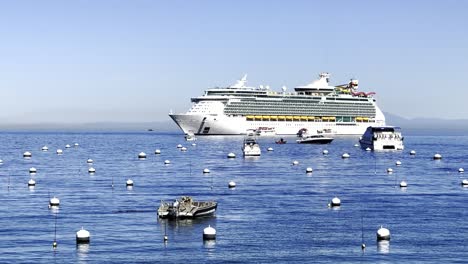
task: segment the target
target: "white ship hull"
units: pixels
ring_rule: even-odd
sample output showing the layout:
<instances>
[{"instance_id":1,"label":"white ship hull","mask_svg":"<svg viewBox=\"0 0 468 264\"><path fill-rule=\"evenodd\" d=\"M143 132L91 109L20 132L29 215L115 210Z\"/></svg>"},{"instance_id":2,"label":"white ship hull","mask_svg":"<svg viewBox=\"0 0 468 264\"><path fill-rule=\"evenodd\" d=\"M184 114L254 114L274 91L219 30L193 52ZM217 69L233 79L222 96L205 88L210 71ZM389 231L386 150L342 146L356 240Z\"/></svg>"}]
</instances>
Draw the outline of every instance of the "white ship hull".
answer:
<instances>
[{"instance_id":1,"label":"white ship hull","mask_svg":"<svg viewBox=\"0 0 468 264\"><path fill-rule=\"evenodd\" d=\"M210 115L205 116L193 114L171 114L170 116L185 134L191 131L196 135L245 135L247 130L252 129L256 129L259 127L274 127L277 135L295 135L301 128L305 128L309 131L314 131L326 129L331 129L332 133L340 135L362 135L368 126L381 126L385 124L384 122L351 122L347 123L327 122L311 122L289 121L248 121L243 117L214 116Z\"/></svg>"}]
</instances>

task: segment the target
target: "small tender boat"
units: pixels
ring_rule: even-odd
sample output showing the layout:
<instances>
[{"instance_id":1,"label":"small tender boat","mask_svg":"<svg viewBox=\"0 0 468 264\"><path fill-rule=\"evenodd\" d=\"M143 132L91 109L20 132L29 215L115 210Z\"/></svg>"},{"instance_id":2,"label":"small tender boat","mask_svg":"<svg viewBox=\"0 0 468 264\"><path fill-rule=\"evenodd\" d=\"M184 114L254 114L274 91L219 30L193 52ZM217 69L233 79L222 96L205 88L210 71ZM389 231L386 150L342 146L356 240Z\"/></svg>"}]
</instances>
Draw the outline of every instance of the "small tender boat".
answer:
<instances>
[{"instance_id":1,"label":"small tender boat","mask_svg":"<svg viewBox=\"0 0 468 264\"><path fill-rule=\"evenodd\" d=\"M160 206L158 209L158 216L161 218L173 218L171 219L180 218L178 219L187 218L192 218L206 216L212 214L216 211L217 207L217 202L213 201L195 201L189 196L184 196L171 203L162 201Z\"/></svg>"},{"instance_id":2,"label":"small tender boat","mask_svg":"<svg viewBox=\"0 0 468 264\"><path fill-rule=\"evenodd\" d=\"M327 144L331 143L334 139L330 137L320 134L321 135L317 134L318 135L308 135L304 136L300 139L296 140L297 143L306 144Z\"/></svg>"},{"instance_id":3,"label":"small tender boat","mask_svg":"<svg viewBox=\"0 0 468 264\"><path fill-rule=\"evenodd\" d=\"M403 150L404 146L403 142L404 138L401 133L401 128L397 127L389 126L375 127L370 126L366 130L362 137L359 139L360 144L363 149L369 148L372 150Z\"/></svg>"},{"instance_id":4,"label":"small tender boat","mask_svg":"<svg viewBox=\"0 0 468 264\"><path fill-rule=\"evenodd\" d=\"M185 133L185 137L186 141L192 141L196 140L195 134L193 132L189 131L186 135Z\"/></svg>"},{"instance_id":5,"label":"small tender boat","mask_svg":"<svg viewBox=\"0 0 468 264\"><path fill-rule=\"evenodd\" d=\"M272 136L276 135L276 133L275 128L271 127L259 127L255 130L255 134L258 136Z\"/></svg>"},{"instance_id":6,"label":"small tender boat","mask_svg":"<svg viewBox=\"0 0 468 264\"><path fill-rule=\"evenodd\" d=\"M286 141L282 138L278 139L280 140L275 141L276 144L285 144L288 142Z\"/></svg>"},{"instance_id":7,"label":"small tender boat","mask_svg":"<svg viewBox=\"0 0 468 264\"><path fill-rule=\"evenodd\" d=\"M246 156L260 156L261 154L261 150L259 145L255 139L254 137L247 137L244 139L243 148L242 146L243 155Z\"/></svg>"}]
</instances>

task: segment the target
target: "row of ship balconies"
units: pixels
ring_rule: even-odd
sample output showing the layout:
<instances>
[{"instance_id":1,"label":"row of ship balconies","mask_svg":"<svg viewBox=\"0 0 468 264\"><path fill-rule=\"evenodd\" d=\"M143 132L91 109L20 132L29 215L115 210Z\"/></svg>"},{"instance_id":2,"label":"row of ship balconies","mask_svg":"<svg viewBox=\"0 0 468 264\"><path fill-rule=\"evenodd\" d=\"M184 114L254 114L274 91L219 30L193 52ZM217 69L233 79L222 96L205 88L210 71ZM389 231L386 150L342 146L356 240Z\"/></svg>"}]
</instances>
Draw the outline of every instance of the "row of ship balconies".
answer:
<instances>
[{"instance_id":1,"label":"row of ship balconies","mask_svg":"<svg viewBox=\"0 0 468 264\"><path fill-rule=\"evenodd\" d=\"M373 121L373 117L363 116L355 116L351 117L347 116L305 116L271 115L247 115L245 117L246 121L269 121L302 122L369 122Z\"/></svg>"}]
</instances>

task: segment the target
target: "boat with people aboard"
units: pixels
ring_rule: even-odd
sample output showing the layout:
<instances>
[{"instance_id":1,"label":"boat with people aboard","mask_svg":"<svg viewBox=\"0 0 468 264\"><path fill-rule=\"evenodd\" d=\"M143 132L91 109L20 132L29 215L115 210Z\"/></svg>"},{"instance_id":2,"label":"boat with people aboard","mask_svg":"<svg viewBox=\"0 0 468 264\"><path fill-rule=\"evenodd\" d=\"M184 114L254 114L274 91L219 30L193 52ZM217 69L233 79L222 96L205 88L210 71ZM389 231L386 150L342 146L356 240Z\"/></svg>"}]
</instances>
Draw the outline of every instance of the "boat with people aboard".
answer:
<instances>
[{"instance_id":1,"label":"boat with people aboard","mask_svg":"<svg viewBox=\"0 0 468 264\"><path fill-rule=\"evenodd\" d=\"M334 139L334 138L320 134L317 134L313 135L306 135L296 141L297 143L304 144L327 144L331 143Z\"/></svg>"},{"instance_id":2,"label":"boat with people aboard","mask_svg":"<svg viewBox=\"0 0 468 264\"><path fill-rule=\"evenodd\" d=\"M376 126L378 127L369 126L359 140L360 144L363 149L369 148L372 150L403 150L404 146L403 142L404 138L401 133L401 128L394 126Z\"/></svg>"},{"instance_id":3,"label":"boat with people aboard","mask_svg":"<svg viewBox=\"0 0 468 264\"><path fill-rule=\"evenodd\" d=\"M213 214L217 208L217 202L213 201L194 201L192 197L188 196L182 196L181 198L176 200L173 202L169 202L161 201L160 207L158 209L157 213L160 218L180 219L187 218L192 218L205 216Z\"/></svg>"},{"instance_id":4,"label":"boat with people aboard","mask_svg":"<svg viewBox=\"0 0 468 264\"><path fill-rule=\"evenodd\" d=\"M309 84L295 87L290 93L284 85L280 91L272 91L269 86L248 87L246 75L233 85L226 87L219 87L207 89L203 95L191 98L193 105L187 112L178 114L170 113L169 115L185 134L191 130L197 135L242 135L247 130L262 127L274 128L276 133L280 135L295 135L298 129L303 128L313 131L325 129L332 129L338 135L361 135L368 126L385 126L385 116L376 103L373 92L364 92L358 91L358 80L352 79L347 83L339 85L329 85L330 74L324 72L319 74L319 78Z\"/></svg>"},{"instance_id":5,"label":"boat with people aboard","mask_svg":"<svg viewBox=\"0 0 468 264\"><path fill-rule=\"evenodd\" d=\"M285 144L288 142L282 138L278 139L280 140L275 141L276 144Z\"/></svg>"},{"instance_id":6,"label":"boat with people aboard","mask_svg":"<svg viewBox=\"0 0 468 264\"><path fill-rule=\"evenodd\" d=\"M261 150L259 145L255 138L256 137L249 136L245 138L244 139L242 150L244 156L260 156L261 154Z\"/></svg>"}]
</instances>

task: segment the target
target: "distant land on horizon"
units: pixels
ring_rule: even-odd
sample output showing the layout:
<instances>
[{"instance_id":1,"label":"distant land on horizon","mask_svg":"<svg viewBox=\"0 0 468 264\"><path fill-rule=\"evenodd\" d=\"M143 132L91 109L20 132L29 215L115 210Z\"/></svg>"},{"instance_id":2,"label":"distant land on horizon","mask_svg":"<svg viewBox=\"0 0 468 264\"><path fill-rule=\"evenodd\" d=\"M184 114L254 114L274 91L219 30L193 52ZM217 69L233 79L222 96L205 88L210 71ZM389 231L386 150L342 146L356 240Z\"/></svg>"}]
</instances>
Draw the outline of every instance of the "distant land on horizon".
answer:
<instances>
[{"instance_id":1,"label":"distant land on horizon","mask_svg":"<svg viewBox=\"0 0 468 264\"><path fill-rule=\"evenodd\" d=\"M9 123L0 124L0 131L8 132L13 131L25 131L52 132L56 131L71 132L125 132L143 132L151 129L155 132L178 133L182 133L177 125L171 120L166 121L144 122L103 122L81 123L42 123L20 124L7 124ZM427 118L415 118L409 119L393 114L385 112L387 125L398 126L402 128L404 134L408 135L468 135L468 119L449 119Z\"/></svg>"}]
</instances>

